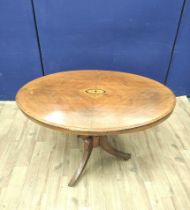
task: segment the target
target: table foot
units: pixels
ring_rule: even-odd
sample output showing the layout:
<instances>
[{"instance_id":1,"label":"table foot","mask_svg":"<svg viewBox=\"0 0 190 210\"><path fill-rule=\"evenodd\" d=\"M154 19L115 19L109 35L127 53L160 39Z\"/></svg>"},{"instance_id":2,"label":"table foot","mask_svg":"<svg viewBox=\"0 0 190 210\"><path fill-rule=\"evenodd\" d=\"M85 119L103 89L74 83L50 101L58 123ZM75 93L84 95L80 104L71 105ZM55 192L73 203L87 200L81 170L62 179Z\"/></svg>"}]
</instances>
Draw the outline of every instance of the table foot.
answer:
<instances>
[{"instance_id":1,"label":"table foot","mask_svg":"<svg viewBox=\"0 0 190 210\"><path fill-rule=\"evenodd\" d=\"M131 154L120 151L112 147L108 141L108 140L107 136L103 136L105 137L101 137L100 140L100 146L102 149L110 154L115 156L124 160L127 160L131 158Z\"/></svg>"},{"instance_id":2,"label":"table foot","mask_svg":"<svg viewBox=\"0 0 190 210\"><path fill-rule=\"evenodd\" d=\"M68 185L69 186L71 187L74 186L79 179L88 161L92 151L93 147L93 137L86 137L88 138L84 139L84 151L82 159L80 163L79 167L74 174Z\"/></svg>"},{"instance_id":3,"label":"table foot","mask_svg":"<svg viewBox=\"0 0 190 210\"><path fill-rule=\"evenodd\" d=\"M79 167L74 174L68 185L69 186L71 187L75 185L79 179L88 161L92 151L95 147L99 146L105 151L111 154L122 159L127 160L131 158L131 154L122 152L114 148L109 144L107 136L80 136L84 141L84 151L82 159L80 163Z\"/></svg>"}]
</instances>

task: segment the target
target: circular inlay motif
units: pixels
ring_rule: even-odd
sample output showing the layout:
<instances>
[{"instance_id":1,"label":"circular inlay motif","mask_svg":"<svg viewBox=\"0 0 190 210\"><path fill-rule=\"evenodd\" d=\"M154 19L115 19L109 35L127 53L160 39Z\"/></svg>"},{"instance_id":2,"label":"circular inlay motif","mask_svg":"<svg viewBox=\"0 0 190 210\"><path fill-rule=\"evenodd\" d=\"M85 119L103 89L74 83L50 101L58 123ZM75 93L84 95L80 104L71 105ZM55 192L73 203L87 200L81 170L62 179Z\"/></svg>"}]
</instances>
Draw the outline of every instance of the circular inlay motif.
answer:
<instances>
[{"instance_id":1,"label":"circular inlay motif","mask_svg":"<svg viewBox=\"0 0 190 210\"><path fill-rule=\"evenodd\" d=\"M104 94L106 91L102 89L98 88L90 88L84 91L86 92L86 93L95 95Z\"/></svg>"}]
</instances>

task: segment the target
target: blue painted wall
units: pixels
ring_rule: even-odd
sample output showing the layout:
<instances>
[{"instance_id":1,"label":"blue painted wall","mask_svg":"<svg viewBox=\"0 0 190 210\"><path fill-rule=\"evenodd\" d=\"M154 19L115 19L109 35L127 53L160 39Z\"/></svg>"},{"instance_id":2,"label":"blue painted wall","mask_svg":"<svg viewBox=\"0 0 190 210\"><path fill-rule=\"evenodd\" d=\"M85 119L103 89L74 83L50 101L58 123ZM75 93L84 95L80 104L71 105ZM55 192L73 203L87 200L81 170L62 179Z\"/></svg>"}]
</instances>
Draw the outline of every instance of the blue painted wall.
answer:
<instances>
[{"instance_id":1,"label":"blue painted wall","mask_svg":"<svg viewBox=\"0 0 190 210\"><path fill-rule=\"evenodd\" d=\"M167 84L177 95L189 95L190 97L190 1L188 0L186 3L180 26L176 44L173 55L172 60L171 66L168 77Z\"/></svg>"},{"instance_id":2,"label":"blue painted wall","mask_svg":"<svg viewBox=\"0 0 190 210\"><path fill-rule=\"evenodd\" d=\"M179 95L187 94L190 95L190 69L190 61L189 57L190 53L190 17L189 12L190 6L189 0L180 0L176 1L170 0L148 0L144 1L132 0L95 0L55 0L57 1L49 0L0 0L0 7L0 99L14 99L17 90L25 83L37 77L42 76L43 71L47 74L68 69L112 69L130 72L147 76L165 83L170 87ZM182 14L184 2L186 2L184 12Z\"/></svg>"},{"instance_id":3,"label":"blue painted wall","mask_svg":"<svg viewBox=\"0 0 190 210\"><path fill-rule=\"evenodd\" d=\"M168 67L182 5L184 0L172 1L174 0L148 0L144 1L134 0L79 0L39 0L34 1L40 40L42 51L45 73L47 74L68 69L116 69L148 76L163 82L165 78Z\"/></svg>"},{"instance_id":4,"label":"blue painted wall","mask_svg":"<svg viewBox=\"0 0 190 210\"><path fill-rule=\"evenodd\" d=\"M0 3L0 99L4 100L7 99L14 99L16 91L25 83L30 80L34 78L42 75L40 62L39 57L39 53L37 44L32 11L31 2L24 0L1 0Z\"/></svg>"}]
</instances>

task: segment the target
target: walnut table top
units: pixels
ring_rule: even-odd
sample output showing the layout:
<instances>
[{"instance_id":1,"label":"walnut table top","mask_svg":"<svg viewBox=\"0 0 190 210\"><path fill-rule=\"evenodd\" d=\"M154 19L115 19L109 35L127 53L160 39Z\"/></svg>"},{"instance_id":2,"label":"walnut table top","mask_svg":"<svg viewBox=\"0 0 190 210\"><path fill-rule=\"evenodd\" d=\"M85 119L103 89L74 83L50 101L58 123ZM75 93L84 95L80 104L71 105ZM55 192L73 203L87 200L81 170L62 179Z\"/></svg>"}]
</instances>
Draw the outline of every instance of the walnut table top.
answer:
<instances>
[{"instance_id":1,"label":"walnut table top","mask_svg":"<svg viewBox=\"0 0 190 210\"><path fill-rule=\"evenodd\" d=\"M28 117L46 126L61 130L83 135L97 135L121 133L153 125L169 115L173 111L175 104L175 96L169 89L160 83L150 79L140 76L121 72L93 70L81 70L79 71L67 71L53 74L33 80L20 89L16 97L16 100L19 107Z\"/></svg>"}]
</instances>

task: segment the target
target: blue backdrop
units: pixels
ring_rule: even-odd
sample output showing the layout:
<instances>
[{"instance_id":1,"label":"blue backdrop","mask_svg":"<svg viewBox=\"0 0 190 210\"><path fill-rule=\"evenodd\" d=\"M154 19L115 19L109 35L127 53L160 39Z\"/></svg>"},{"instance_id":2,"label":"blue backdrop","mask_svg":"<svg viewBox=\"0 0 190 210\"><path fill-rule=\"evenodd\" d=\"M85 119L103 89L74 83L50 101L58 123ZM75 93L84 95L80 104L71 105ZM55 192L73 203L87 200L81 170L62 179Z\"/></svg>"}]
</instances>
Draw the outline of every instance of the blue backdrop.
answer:
<instances>
[{"instance_id":1,"label":"blue backdrop","mask_svg":"<svg viewBox=\"0 0 190 210\"><path fill-rule=\"evenodd\" d=\"M22 0L16 0L18 1L10 0L1 0L0 3L0 99L14 99L16 91L25 83L30 80L38 76L42 75L40 62L39 57L39 52L36 40L36 36L35 31L32 10L30 1Z\"/></svg>"},{"instance_id":2,"label":"blue backdrop","mask_svg":"<svg viewBox=\"0 0 190 210\"><path fill-rule=\"evenodd\" d=\"M179 33L177 37L177 41L174 49L174 53L172 59L171 67L169 73L167 81L167 85L172 89L174 90L177 95L189 95L190 97L190 1L187 1L185 5L183 14L182 19L179 30Z\"/></svg>"},{"instance_id":3,"label":"blue backdrop","mask_svg":"<svg viewBox=\"0 0 190 210\"><path fill-rule=\"evenodd\" d=\"M175 1L171 0L148 0L144 1L132 0L98 0L94 1L90 0L83 0L79 1L75 0L40 0L36 1L24 0L2 0L0 3L0 48L0 99L14 99L16 91L26 82L36 77L51 73L68 69L107 69L120 70L147 76L162 82L171 87L177 95L190 94L189 72L190 62L188 58L190 50L190 39L188 39L190 32L190 16L188 12L189 2L182 0Z\"/></svg>"}]
</instances>

